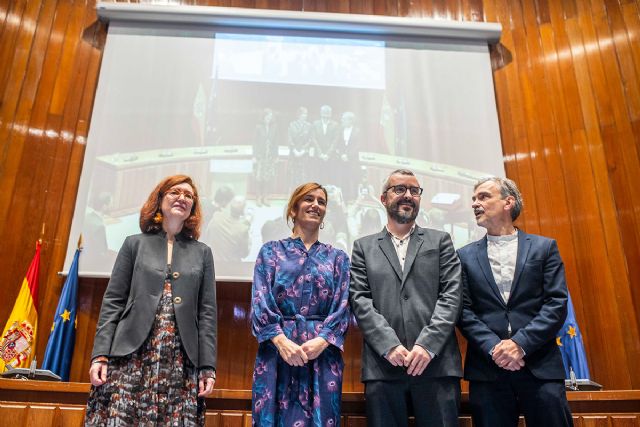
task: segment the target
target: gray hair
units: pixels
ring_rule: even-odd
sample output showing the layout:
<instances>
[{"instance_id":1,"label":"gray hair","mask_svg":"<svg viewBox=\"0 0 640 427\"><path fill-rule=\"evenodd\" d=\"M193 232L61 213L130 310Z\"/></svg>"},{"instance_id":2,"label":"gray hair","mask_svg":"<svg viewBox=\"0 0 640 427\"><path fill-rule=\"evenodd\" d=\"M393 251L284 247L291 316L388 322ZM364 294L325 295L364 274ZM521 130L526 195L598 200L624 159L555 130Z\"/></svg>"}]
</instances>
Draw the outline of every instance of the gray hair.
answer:
<instances>
[{"instance_id":1,"label":"gray hair","mask_svg":"<svg viewBox=\"0 0 640 427\"><path fill-rule=\"evenodd\" d=\"M343 119L348 119L353 120L355 119L355 115L354 113L350 111L347 111L343 113L342 116Z\"/></svg>"},{"instance_id":2,"label":"gray hair","mask_svg":"<svg viewBox=\"0 0 640 427\"><path fill-rule=\"evenodd\" d=\"M390 180L393 175L398 175L415 176L415 175L411 170L405 169L397 169L395 170L389 174L383 183L381 194L384 195L388 189Z\"/></svg>"},{"instance_id":3,"label":"gray hair","mask_svg":"<svg viewBox=\"0 0 640 427\"><path fill-rule=\"evenodd\" d=\"M474 187L474 191L481 185L487 182L494 182L498 187L503 199L511 195L515 200L514 207L511 211L511 217L514 222L518 218L524 205L522 196L516 184L513 180L507 178L493 177L486 177L477 181Z\"/></svg>"}]
</instances>

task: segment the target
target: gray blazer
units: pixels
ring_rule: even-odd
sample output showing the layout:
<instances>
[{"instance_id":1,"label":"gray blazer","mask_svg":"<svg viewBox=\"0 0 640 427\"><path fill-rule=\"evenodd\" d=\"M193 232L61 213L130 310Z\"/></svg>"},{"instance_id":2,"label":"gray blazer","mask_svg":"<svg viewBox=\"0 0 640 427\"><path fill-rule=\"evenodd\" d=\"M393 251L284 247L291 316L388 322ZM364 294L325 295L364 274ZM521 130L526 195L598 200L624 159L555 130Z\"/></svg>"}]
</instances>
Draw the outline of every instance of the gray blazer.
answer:
<instances>
[{"instance_id":1,"label":"gray blazer","mask_svg":"<svg viewBox=\"0 0 640 427\"><path fill-rule=\"evenodd\" d=\"M449 235L443 232L417 226L409 242L403 273L390 236L385 228L379 233L358 239L353 246L350 291L350 301L353 312L364 337L364 345L362 357L362 381L377 380L395 380L407 378L406 369L402 367L394 367L383 356L400 343L409 350L417 343L436 355L419 378L451 376L462 377L461 358L454 330L461 307L461 267Z\"/></svg>"},{"instance_id":2,"label":"gray blazer","mask_svg":"<svg viewBox=\"0 0 640 427\"><path fill-rule=\"evenodd\" d=\"M137 350L150 333L163 290L166 273L167 245L166 233L162 232L155 234L140 234L127 237L117 257L102 303L92 354L92 359L98 356L124 356ZM217 309L213 259L211 249L203 243L177 235L173 246L172 263L172 293L176 320L182 343L189 359L197 367L216 367Z\"/></svg>"}]
</instances>

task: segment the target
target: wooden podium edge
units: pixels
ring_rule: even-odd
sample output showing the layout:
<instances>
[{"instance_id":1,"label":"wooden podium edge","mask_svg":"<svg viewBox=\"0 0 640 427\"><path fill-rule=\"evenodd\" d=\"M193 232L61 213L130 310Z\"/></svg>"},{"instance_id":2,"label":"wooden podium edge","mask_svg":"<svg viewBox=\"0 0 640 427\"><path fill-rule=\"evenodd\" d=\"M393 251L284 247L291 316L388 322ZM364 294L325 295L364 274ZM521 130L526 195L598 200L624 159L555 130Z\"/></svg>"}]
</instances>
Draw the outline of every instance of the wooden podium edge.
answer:
<instances>
[{"instance_id":1,"label":"wooden podium edge","mask_svg":"<svg viewBox=\"0 0 640 427\"><path fill-rule=\"evenodd\" d=\"M87 383L65 382L55 382L28 380L0 379L0 401L24 404L52 404L85 405L91 385ZM640 413L640 390L607 390L605 391L585 391L567 392L568 399L573 412L577 414L610 413ZM209 410L251 411L251 390L242 390L216 389L206 402ZM343 397L343 414L364 414L364 394L360 392L344 392ZM469 414L468 401L468 393L464 392L462 396L462 409L461 414Z\"/></svg>"}]
</instances>

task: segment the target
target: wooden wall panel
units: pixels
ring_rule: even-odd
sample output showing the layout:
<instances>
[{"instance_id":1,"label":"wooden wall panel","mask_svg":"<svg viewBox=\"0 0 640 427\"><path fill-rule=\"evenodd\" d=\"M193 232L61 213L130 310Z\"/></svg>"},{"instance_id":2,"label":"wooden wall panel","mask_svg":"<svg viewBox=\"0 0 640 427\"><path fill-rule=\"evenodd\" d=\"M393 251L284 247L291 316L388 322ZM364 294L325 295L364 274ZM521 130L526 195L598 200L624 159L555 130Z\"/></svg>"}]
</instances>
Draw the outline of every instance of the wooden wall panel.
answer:
<instances>
[{"instance_id":1,"label":"wooden wall panel","mask_svg":"<svg viewBox=\"0 0 640 427\"><path fill-rule=\"evenodd\" d=\"M28 427L32 426L45 427L63 426L68 427L82 426L85 409L84 405L63 405L54 403L45 405L35 404L20 404L0 401L0 412L4 425L10 425L16 427ZM636 414L574 414L573 419L575 427L640 427L640 415ZM251 413L247 411L215 410L206 411L205 424L209 427L251 427ZM349 414L341 418L341 425L348 427L366 427L366 416ZM470 415L466 414L459 417L459 424L463 427L471 427L472 423ZM518 427L526 427L524 420L521 416ZM415 426L414 422L410 419L409 426Z\"/></svg>"},{"instance_id":2,"label":"wooden wall panel","mask_svg":"<svg viewBox=\"0 0 640 427\"><path fill-rule=\"evenodd\" d=\"M46 426L80 426L89 390L89 384L73 383L59 383L0 379L0 421L0 425L10 425L14 427ZM576 426L591 425L603 425L613 427L640 426L640 391L568 392L568 399ZM251 425L251 391L216 389L206 401L206 425L211 426L238 426L247 427ZM344 393L343 398L342 425L349 427L366 426L364 398L363 393ZM460 426L471 427L470 407L467 393L463 392L461 397ZM521 416L518 425L524 427L524 420ZM409 426L415 425L410 421Z\"/></svg>"},{"instance_id":3,"label":"wooden wall panel","mask_svg":"<svg viewBox=\"0 0 640 427\"><path fill-rule=\"evenodd\" d=\"M640 256L640 199L634 195L640 178L640 2L611 0L256 0L182 1L189 4L419 17L454 20L499 22L504 26L500 44L491 48L496 96L507 175L520 183L527 204L519 224L526 231L548 235L558 240L594 379L609 389L640 389ZM0 2L0 185L4 197L0 207L0 294L0 322L4 323L30 260L43 223L46 224L41 268L39 358L43 357L48 331L63 281L56 273L62 268L82 163L106 32L105 25L96 22L95 1L53 0L11 0ZM218 387L249 389L256 344L247 327L249 284L220 284L220 361ZM84 382L105 280L81 280L78 335L71 379ZM344 391L360 391L360 333L353 325L346 345ZM580 425L597 425L598 419L580 419Z\"/></svg>"}]
</instances>

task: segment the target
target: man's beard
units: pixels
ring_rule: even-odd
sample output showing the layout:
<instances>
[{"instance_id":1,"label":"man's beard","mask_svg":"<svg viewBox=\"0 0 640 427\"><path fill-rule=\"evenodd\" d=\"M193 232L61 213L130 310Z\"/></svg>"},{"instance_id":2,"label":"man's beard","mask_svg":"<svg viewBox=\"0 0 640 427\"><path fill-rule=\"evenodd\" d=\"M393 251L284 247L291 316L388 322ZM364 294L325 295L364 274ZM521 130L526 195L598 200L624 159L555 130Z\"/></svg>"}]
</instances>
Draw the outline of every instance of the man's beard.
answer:
<instances>
[{"instance_id":1,"label":"man's beard","mask_svg":"<svg viewBox=\"0 0 640 427\"><path fill-rule=\"evenodd\" d=\"M413 222L417 217L419 210L419 208L413 200L408 200L400 199L396 201L389 204L386 209L388 214L391 219L400 224L407 224ZM399 208L401 203L411 205L413 209L410 211L405 211Z\"/></svg>"}]
</instances>

